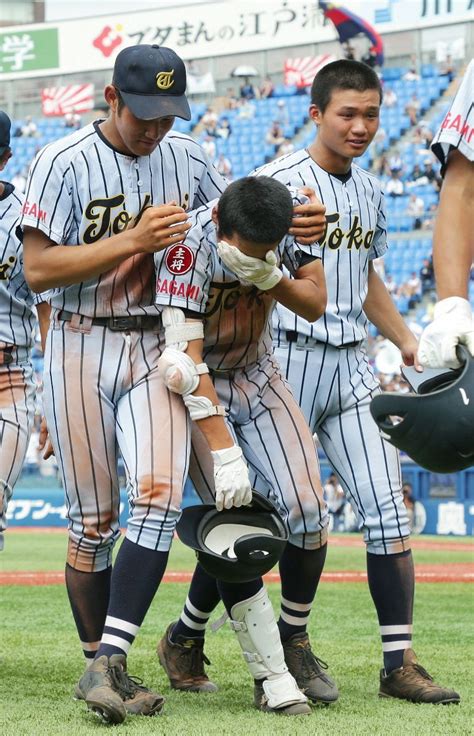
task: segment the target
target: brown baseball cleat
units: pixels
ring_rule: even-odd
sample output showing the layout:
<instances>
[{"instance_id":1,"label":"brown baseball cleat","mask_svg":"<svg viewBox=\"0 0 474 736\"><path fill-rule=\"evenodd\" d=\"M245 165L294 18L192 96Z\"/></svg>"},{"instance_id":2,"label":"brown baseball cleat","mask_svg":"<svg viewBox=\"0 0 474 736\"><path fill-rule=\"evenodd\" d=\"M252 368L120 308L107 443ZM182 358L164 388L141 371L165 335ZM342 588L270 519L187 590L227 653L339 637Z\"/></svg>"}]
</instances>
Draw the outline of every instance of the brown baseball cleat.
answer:
<instances>
[{"instance_id":1,"label":"brown baseball cleat","mask_svg":"<svg viewBox=\"0 0 474 736\"><path fill-rule=\"evenodd\" d=\"M426 670L418 663L415 653L412 649L406 649L403 658L403 666L394 670L386 676L383 668L380 673L380 684L379 697L386 698L396 698L410 701L416 703L449 704L456 704L460 702L460 695L453 690L442 687L436 684Z\"/></svg>"},{"instance_id":2,"label":"brown baseball cleat","mask_svg":"<svg viewBox=\"0 0 474 736\"><path fill-rule=\"evenodd\" d=\"M335 702L339 696L336 684L327 673L328 665L316 656L312 651L307 632L295 634L283 644L286 665L296 681L299 688L312 702L327 705Z\"/></svg>"},{"instance_id":3,"label":"brown baseball cleat","mask_svg":"<svg viewBox=\"0 0 474 736\"><path fill-rule=\"evenodd\" d=\"M172 622L168 627L157 647L157 653L160 663L165 670L173 689L194 692L215 692L219 688L209 680L204 669L204 664L211 665L203 650L204 644L204 638L189 638L179 635L176 643L171 641L170 634L176 622Z\"/></svg>"},{"instance_id":4,"label":"brown baseball cleat","mask_svg":"<svg viewBox=\"0 0 474 736\"><path fill-rule=\"evenodd\" d=\"M291 703L278 708L273 708L269 706L267 697L263 687L263 680L254 680L254 704L257 709L263 712L272 713L280 715L292 716L297 715L308 715L312 712L308 702L301 702Z\"/></svg>"},{"instance_id":5,"label":"brown baseball cleat","mask_svg":"<svg viewBox=\"0 0 474 736\"><path fill-rule=\"evenodd\" d=\"M116 655L110 656L109 663L111 684L122 700L126 713L133 715L139 715L152 716L161 713L165 698L145 687L140 679L129 675L127 671L125 655ZM87 681L86 675L88 671L87 669L83 676L75 687L74 695L76 699L88 701L91 696L86 691L84 686Z\"/></svg>"}]
</instances>

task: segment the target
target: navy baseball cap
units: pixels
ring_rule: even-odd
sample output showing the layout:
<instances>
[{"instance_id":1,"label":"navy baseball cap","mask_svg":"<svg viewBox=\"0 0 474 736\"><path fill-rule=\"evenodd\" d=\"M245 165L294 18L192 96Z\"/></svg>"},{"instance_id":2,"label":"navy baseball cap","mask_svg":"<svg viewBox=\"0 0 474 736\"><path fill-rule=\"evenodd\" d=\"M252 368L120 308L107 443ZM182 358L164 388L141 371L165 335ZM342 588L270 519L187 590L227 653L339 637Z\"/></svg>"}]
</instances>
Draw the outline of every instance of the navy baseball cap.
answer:
<instances>
[{"instance_id":1,"label":"navy baseball cap","mask_svg":"<svg viewBox=\"0 0 474 736\"><path fill-rule=\"evenodd\" d=\"M175 116L188 120L192 117L185 94L186 88L186 72L184 62L172 49L155 45L142 44L125 48L116 56L112 83L120 92L125 104L136 117L143 120L149 120L161 117Z\"/></svg>"},{"instance_id":2,"label":"navy baseball cap","mask_svg":"<svg viewBox=\"0 0 474 736\"><path fill-rule=\"evenodd\" d=\"M11 122L9 117L4 111L0 110L0 155L4 155L3 154L10 146L10 136Z\"/></svg>"}]
</instances>

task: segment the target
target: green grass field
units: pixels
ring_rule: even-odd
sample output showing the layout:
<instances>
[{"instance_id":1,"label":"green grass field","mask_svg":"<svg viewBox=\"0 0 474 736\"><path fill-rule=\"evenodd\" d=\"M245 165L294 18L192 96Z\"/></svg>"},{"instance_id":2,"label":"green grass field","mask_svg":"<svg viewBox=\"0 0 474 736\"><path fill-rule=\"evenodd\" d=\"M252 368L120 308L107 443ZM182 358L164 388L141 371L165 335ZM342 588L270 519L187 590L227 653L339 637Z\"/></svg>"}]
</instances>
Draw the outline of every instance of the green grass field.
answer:
<instances>
[{"instance_id":1,"label":"green grass field","mask_svg":"<svg viewBox=\"0 0 474 736\"><path fill-rule=\"evenodd\" d=\"M310 632L314 651L328 663L340 690L340 701L329 708L314 708L310 717L289 718L260 714L252 706L252 684L233 633L225 626L214 634L208 633L206 652L213 663L208 672L221 688L214 694L184 694L171 691L153 651L167 624L178 616L187 591L187 584L162 584L129 657L129 670L166 696L164 715L150 719L129 717L118 729L123 734L182 736L236 736L286 734L370 736L441 736L473 733L473 601L472 584L418 584L415 605L415 649L423 665L442 683L457 689L463 698L460 706L430 706L377 699L378 672L381 658L376 615L365 583L321 583L311 620ZM108 729L71 696L73 685L82 672L83 663L64 586L25 587L3 586L0 593L0 735L5 736L88 736ZM62 570L64 563L65 537L58 534L18 534L12 529L7 532L5 550L0 556L0 570ZM364 547L330 547L326 570L364 570ZM466 544L466 551L417 550L415 562L438 564L472 561L472 547ZM175 543L169 566L169 570L191 570L194 558L190 551ZM278 610L278 585L268 586L275 606ZM223 610L219 608L212 618L217 618Z\"/></svg>"}]
</instances>

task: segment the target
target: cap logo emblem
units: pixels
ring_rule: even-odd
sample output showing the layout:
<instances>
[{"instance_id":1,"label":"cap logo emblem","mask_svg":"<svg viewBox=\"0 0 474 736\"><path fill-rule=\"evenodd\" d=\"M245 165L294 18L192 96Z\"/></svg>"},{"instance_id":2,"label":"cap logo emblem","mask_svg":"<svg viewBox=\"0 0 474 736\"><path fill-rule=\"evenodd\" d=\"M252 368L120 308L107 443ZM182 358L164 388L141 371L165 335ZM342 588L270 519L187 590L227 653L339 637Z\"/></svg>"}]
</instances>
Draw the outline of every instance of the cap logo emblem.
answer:
<instances>
[{"instance_id":1,"label":"cap logo emblem","mask_svg":"<svg viewBox=\"0 0 474 736\"><path fill-rule=\"evenodd\" d=\"M166 72L161 72L156 75L156 84L158 89L163 90L168 90L174 85L174 81L173 77L174 73L174 69Z\"/></svg>"}]
</instances>

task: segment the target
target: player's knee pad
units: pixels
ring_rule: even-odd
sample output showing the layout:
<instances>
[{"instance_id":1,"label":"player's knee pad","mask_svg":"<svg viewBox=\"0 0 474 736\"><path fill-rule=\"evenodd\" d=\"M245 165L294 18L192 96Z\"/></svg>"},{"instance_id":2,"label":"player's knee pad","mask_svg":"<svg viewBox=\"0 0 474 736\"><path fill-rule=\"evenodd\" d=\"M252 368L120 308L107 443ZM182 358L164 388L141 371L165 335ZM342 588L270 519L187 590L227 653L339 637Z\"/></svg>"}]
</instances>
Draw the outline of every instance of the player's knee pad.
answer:
<instances>
[{"instance_id":1,"label":"player's knee pad","mask_svg":"<svg viewBox=\"0 0 474 736\"><path fill-rule=\"evenodd\" d=\"M251 675L256 679L264 680L263 686L270 708L280 708L297 702L306 702L306 697L298 688L286 665L278 627L272 605L266 590L263 586L255 595L234 605L231 610L231 619L230 624L236 634Z\"/></svg>"}]
</instances>

